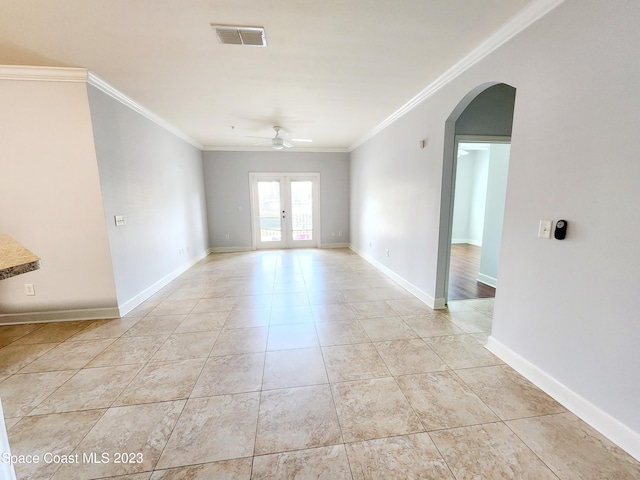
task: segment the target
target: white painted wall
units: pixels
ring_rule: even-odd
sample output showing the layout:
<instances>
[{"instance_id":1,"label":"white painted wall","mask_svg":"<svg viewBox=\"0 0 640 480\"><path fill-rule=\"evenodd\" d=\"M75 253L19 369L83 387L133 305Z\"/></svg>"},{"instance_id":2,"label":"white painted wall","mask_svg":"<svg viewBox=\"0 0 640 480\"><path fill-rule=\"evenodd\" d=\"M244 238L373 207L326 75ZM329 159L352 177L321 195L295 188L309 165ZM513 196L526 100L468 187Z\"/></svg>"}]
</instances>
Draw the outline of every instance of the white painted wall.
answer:
<instances>
[{"instance_id":1,"label":"white painted wall","mask_svg":"<svg viewBox=\"0 0 640 480\"><path fill-rule=\"evenodd\" d=\"M490 160L488 152L477 152L477 161L474 166L474 179L475 181L470 208L469 236L477 245L484 246L483 239L485 228L485 221L486 215L490 213L486 210L490 207L487 203L487 193L490 170Z\"/></svg>"},{"instance_id":2,"label":"white painted wall","mask_svg":"<svg viewBox=\"0 0 640 480\"><path fill-rule=\"evenodd\" d=\"M452 244L467 243L471 241L469 233L470 211L471 200L475 178L473 164L466 156L458 158L455 181L456 185L454 203L454 209L452 221ZM481 238L476 241L480 242Z\"/></svg>"},{"instance_id":3,"label":"white painted wall","mask_svg":"<svg viewBox=\"0 0 640 480\"><path fill-rule=\"evenodd\" d=\"M210 247L218 250L243 248L252 248L251 225L251 212L249 178L249 172L320 172L320 198L321 242L323 247L349 243L349 153L277 152L246 152L204 151L203 156L209 229ZM224 239L226 234L230 236L229 240ZM343 233L342 237L338 236L339 231Z\"/></svg>"},{"instance_id":4,"label":"white painted wall","mask_svg":"<svg viewBox=\"0 0 640 480\"><path fill-rule=\"evenodd\" d=\"M90 85L88 91L104 209L103 219L107 224L118 302L122 312L129 311L152 293L206 255L208 241L202 158L199 150L117 100ZM117 227L114 220L114 215L125 215L127 225Z\"/></svg>"},{"instance_id":5,"label":"white painted wall","mask_svg":"<svg viewBox=\"0 0 640 480\"><path fill-rule=\"evenodd\" d=\"M6 428L2 406L0 401L0 477L4 480L15 480L16 478L14 466L10 461L4 461L5 456L11 456L11 452Z\"/></svg>"},{"instance_id":6,"label":"white painted wall","mask_svg":"<svg viewBox=\"0 0 640 480\"><path fill-rule=\"evenodd\" d=\"M466 243L478 246L483 246L483 237L489 168L489 151L471 150L468 155L462 156L457 159L455 196L452 226L452 243Z\"/></svg>"},{"instance_id":7,"label":"white painted wall","mask_svg":"<svg viewBox=\"0 0 640 480\"><path fill-rule=\"evenodd\" d=\"M478 279L487 284L497 288L499 262L507 184L508 180L508 173L510 149L510 144L492 144L488 153L489 157L486 188L486 204L483 226L482 248Z\"/></svg>"},{"instance_id":8,"label":"white painted wall","mask_svg":"<svg viewBox=\"0 0 640 480\"><path fill-rule=\"evenodd\" d=\"M640 226L640 209L630 206L640 203L637 181L640 176L640 164L628 146L640 123L640 63L638 59L640 3L634 0L567 0L557 8L431 95L421 104L351 153L351 241L355 249L410 283L428 299L435 299L445 121L466 94L481 85L501 81L517 88L499 274L500 282L495 308L493 339L534 371L560 386L561 396L591 421L640 458L640 418L637 405L640 398L640 375L638 351L640 327L637 317L640 306L640 250L636 247ZM543 218L569 220L569 233L565 241L543 240L536 237L538 221ZM428 147L421 151L418 144L427 135ZM389 247L391 255L386 259L384 249Z\"/></svg>"},{"instance_id":9,"label":"white painted wall","mask_svg":"<svg viewBox=\"0 0 640 480\"><path fill-rule=\"evenodd\" d=\"M42 258L42 269L0 281L0 322L23 321L30 319L20 314L54 311L81 310L90 317L117 313L117 302L102 201L85 82L21 80L0 80L0 232L7 233ZM34 284L36 296L26 297L24 288L25 282Z\"/></svg>"}]
</instances>

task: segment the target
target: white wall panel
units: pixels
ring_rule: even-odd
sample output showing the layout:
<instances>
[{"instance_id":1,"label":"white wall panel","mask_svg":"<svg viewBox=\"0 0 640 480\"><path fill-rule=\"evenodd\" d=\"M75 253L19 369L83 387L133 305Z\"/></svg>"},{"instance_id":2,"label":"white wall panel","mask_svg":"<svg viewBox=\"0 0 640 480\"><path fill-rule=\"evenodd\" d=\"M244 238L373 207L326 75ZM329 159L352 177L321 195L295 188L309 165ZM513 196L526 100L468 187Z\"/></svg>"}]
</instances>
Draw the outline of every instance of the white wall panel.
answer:
<instances>
[{"instance_id":1,"label":"white wall panel","mask_svg":"<svg viewBox=\"0 0 640 480\"><path fill-rule=\"evenodd\" d=\"M86 86L83 82L1 80L0 88L0 232L9 234L42 259L42 269L0 281L0 322L29 320L18 315L27 313L74 310L79 311L92 310L89 316L100 315L100 311L113 314L117 303L97 167ZM25 296L24 283L33 283L36 296ZM79 318L84 314L76 312Z\"/></svg>"}]
</instances>

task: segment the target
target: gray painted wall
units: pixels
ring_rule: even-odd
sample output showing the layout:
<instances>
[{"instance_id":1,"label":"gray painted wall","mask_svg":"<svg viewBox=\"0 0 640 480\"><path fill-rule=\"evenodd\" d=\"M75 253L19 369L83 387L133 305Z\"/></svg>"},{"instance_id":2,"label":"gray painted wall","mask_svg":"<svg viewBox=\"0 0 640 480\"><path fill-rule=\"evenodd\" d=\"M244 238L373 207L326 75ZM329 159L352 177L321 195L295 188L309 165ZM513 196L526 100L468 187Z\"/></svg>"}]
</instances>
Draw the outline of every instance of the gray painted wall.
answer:
<instances>
[{"instance_id":1,"label":"gray painted wall","mask_svg":"<svg viewBox=\"0 0 640 480\"><path fill-rule=\"evenodd\" d=\"M18 314L78 310L70 318L84 318L117 313L115 309L117 302L105 223L85 83L76 82L36 81L14 81L0 80L0 123L2 130L0 137L0 231L12 236L42 259L42 269L0 281L0 322L25 321L31 319ZM33 283L36 296L25 296L24 283ZM35 314L34 319L44 319Z\"/></svg>"},{"instance_id":2,"label":"gray painted wall","mask_svg":"<svg viewBox=\"0 0 640 480\"><path fill-rule=\"evenodd\" d=\"M640 164L628 147L640 123L640 63L638 59L640 3L634 0L566 0L549 14L501 46L353 152L351 160L351 241L356 248L435 299L437 268L445 122L468 92L496 81L504 82L517 88L499 275L500 280L493 324L493 338L533 371L547 376L549 384L562 385L561 391L575 400L580 409L592 413L590 420L626 434L638 448L640 381L638 362L640 292L640 250L636 247L640 222L639 195ZM539 219L568 219L570 231L565 241L537 239ZM417 143L427 135L429 146L421 150ZM391 255L385 259L384 249L389 247Z\"/></svg>"},{"instance_id":3,"label":"gray painted wall","mask_svg":"<svg viewBox=\"0 0 640 480\"><path fill-rule=\"evenodd\" d=\"M207 224L201 151L94 87L88 86L89 99L104 208L104 220L107 226L119 307L128 304L127 310L153 292L154 286L180 272L205 255L207 248ZM114 215L125 215L126 226L115 227Z\"/></svg>"},{"instance_id":4,"label":"gray painted wall","mask_svg":"<svg viewBox=\"0 0 640 480\"><path fill-rule=\"evenodd\" d=\"M349 243L349 153L251 152L204 151L203 155L210 243L210 248L219 249L252 248L249 172L320 172L320 194L321 242L324 247L334 244ZM341 238L337 235L340 231L344 232ZM229 241L224 237L229 234Z\"/></svg>"},{"instance_id":5,"label":"gray painted wall","mask_svg":"<svg viewBox=\"0 0 640 480\"><path fill-rule=\"evenodd\" d=\"M497 84L485 90L471 102L457 120L455 131L456 135L511 136L512 127L516 89L508 85L502 84Z\"/></svg>"}]
</instances>

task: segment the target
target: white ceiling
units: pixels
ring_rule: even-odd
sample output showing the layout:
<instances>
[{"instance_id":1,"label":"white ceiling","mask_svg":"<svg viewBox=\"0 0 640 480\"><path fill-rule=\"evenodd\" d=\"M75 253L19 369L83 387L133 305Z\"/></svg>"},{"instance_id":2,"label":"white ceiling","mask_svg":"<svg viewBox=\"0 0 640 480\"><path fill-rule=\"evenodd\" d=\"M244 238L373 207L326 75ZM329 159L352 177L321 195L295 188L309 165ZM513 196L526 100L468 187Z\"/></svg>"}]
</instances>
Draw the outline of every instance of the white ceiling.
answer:
<instances>
[{"instance_id":1,"label":"white ceiling","mask_svg":"<svg viewBox=\"0 0 640 480\"><path fill-rule=\"evenodd\" d=\"M97 0L0 0L0 64L84 67L203 146L250 148L258 141L244 136L273 136L272 125L281 125L294 138L313 138L313 143L296 145L318 149L348 149L502 27L538 0ZM219 44L211 23L265 27L267 48Z\"/></svg>"}]
</instances>

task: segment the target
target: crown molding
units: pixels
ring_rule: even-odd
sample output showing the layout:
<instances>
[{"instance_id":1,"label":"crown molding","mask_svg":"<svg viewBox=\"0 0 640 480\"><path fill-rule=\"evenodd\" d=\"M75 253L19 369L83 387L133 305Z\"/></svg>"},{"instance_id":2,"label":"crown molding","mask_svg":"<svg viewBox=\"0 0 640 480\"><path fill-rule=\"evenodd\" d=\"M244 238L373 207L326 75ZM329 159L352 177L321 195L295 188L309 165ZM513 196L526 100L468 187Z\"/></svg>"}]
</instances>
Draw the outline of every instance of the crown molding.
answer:
<instances>
[{"instance_id":1,"label":"crown molding","mask_svg":"<svg viewBox=\"0 0 640 480\"><path fill-rule=\"evenodd\" d=\"M512 18L501 28L485 40L453 66L395 112L349 147L350 152L354 150L379 133L384 129L415 108L461 74L490 54L519 33L565 1L566 0L537 0L530 4Z\"/></svg>"},{"instance_id":2,"label":"crown molding","mask_svg":"<svg viewBox=\"0 0 640 480\"><path fill-rule=\"evenodd\" d=\"M0 65L0 80L54 82L66 82L83 83L91 85L125 105L196 148L202 150L203 146L152 112L140 105L106 82L85 68L57 67Z\"/></svg>"},{"instance_id":3,"label":"crown molding","mask_svg":"<svg viewBox=\"0 0 640 480\"><path fill-rule=\"evenodd\" d=\"M198 149L203 151L203 146L187 135L149 110L142 106L90 71L88 71L87 83L91 85L151 121Z\"/></svg>"},{"instance_id":4,"label":"crown molding","mask_svg":"<svg viewBox=\"0 0 640 480\"><path fill-rule=\"evenodd\" d=\"M269 146L259 147L254 146L250 147L224 146L205 146L201 149L204 151L223 151L232 152L236 151L241 152L271 152L278 153L276 152L285 153L349 153L349 149L345 148L321 148L297 147L286 149L276 150Z\"/></svg>"},{"instance_id":5,"label":"crown molding","mask_svg":"<svg viewBox=\"0 0 640 480\"><path fill-rule=\"evenodd\" d=\"M67 82L86 83L88 76L88 70L83 68L57 67L29 66L13 65L0 65L0 80L27 81Z\"/></svg>"}]
</instances>

